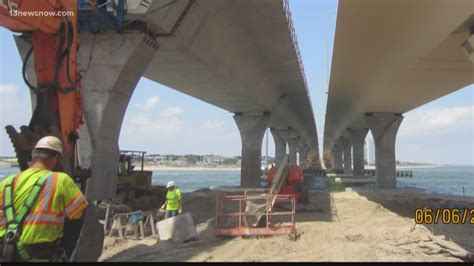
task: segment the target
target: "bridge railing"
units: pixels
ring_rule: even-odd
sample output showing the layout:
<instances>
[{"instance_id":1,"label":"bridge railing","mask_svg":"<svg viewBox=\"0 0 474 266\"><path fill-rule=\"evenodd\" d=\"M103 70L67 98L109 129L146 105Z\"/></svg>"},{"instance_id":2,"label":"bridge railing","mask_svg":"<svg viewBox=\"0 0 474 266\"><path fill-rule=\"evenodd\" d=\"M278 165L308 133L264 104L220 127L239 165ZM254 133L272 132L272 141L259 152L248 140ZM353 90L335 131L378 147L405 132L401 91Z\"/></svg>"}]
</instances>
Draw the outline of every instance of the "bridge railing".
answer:
<instances>
[{"instance_id":1,"label":"bridge railing","mask_svg":"<svg viewBox=\"0 0 474 266\"><path fill-rule=\"evenodd\" d=\"M304 68L301 55L300 52L296 35L295 29L294 29L292 17L290 9L288 0L282 0L282 3L286 17L289 29L293 43L294 48L296 52L297 59L300 67L300 70L309 96L309 89L305 74ZM311 103L311 97L310 99L309 97L310 101Z\"/></svg>"}]
</instances>

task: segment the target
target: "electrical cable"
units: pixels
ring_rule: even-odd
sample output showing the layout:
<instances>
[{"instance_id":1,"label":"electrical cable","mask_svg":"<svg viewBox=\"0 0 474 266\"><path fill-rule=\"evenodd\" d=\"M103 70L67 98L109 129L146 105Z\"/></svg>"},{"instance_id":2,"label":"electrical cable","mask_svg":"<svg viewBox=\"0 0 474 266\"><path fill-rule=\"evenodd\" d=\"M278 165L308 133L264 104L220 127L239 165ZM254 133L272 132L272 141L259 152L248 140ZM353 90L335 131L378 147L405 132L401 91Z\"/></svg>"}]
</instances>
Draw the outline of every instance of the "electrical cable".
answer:
<instances>
[{"instance_id":1,"label":"electrical cable","mask_svg":"<svg viewBox=\"0 0 474 266\"><path fill-rule=\"evenodd\" d=\"M95 40L97 35L95 34L93 34L93 37L91 46L89 56L89 60L86 68L85 70L86 74L89 69L91 65L93 53L93 49L95 45Z\"/></svg>"},{"instance_id":2,"label":"electrical cable","mask_svg":"<svg viewBox=\"0 0 474 266\"><path fill-rule=\"evenodd\" d=\"M25 57L23 61L22 70L22 76L25 83L30 89L31 90L35 93L37 93L38 89L38 88L33 86L28 80L26 76L26 70L27 62L28 62L31 55L33 51L33 47L32 45Z\"/></svg>"},{"instance_id":3,"label":"electrical cable","mask_svg":"<svg viewBox=\"0 0 474 266\"><path fill-rule=\"evenodd\" d=\"M58 48L62 48L63 47L65 42L67 42L67 44L66 48L62 51L58 51L57 56L57 62L55 70L55 82L57 90L61 92L62 93L67 93L72 92L76 90L76 85L77 81L73 82L72 81L70 77L70 73L67 73L67 76L70 83L73 84L73 87L67 88L62 88L59 79L59 74L60 70L65 58L68 57L70 47L72 46L72 40L68 41L70 32L68 32L68 22L66 19L66 23L61 24L60 33L58 33L59 35L59 44ZM66 70L69 72L69 62Z\"/></svg>"}]
</instances>

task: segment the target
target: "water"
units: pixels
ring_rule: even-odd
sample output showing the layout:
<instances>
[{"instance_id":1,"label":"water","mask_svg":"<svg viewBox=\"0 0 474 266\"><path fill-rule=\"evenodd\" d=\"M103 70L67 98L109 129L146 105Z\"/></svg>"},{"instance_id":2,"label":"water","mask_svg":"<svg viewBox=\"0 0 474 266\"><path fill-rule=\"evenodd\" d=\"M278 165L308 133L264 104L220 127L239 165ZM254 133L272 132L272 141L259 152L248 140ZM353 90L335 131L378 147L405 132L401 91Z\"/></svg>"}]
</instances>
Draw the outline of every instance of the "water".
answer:
<instances>
[{"instance_id":1,"label":"water","mask_svg":"<svg viewBox=\"0 0 474 266\"><path fill-rule=\"evenodd\" d=\"M465 196L474 197L474 166L437 166L432 168L408 168L403 170L413 171L413 178L397 178L397 185L400 187L414 187L426 189L426 193L432 194L456 196L463 196L463 185L465 190ZM240 183L240 170L186 171L177 170L179 171L154 171L152 181L153 185L164 185L171 180L175 181L178 187L184 192L188 192L203 188L212 188L218 186L238 186ZM10 174L15 173L19 168L0 168L0 179L2 179Z\"/></svg>"},{"instance_id":2,"label":"water","mask_svg":"<svg viewBox=\"0 0 474 266\"><path fill-rule=\"evenodd\" d=\"M474 166L438 166L431 168L398 169L403 170L413 171L413 178L397 178L397 186L402 187L416 187L425 189L427 194L431 194L455 196L463 196L463 186L465 191L465 196L474 197Z\"/></svg>"},{"instance_id":3,"label":"water","mask_svg":"<svg viewBox=\"0 0 474 266\"><path fill-rule=\"evenodd\" d=\"M240 186L240 170L211 170L209 171L202 170L198 171L153 171L152 184L155 185L166 185L167 182L173 180L182 192L190 192L202 188L212 188L218 186Z\"/></svg>"}]
</instances>

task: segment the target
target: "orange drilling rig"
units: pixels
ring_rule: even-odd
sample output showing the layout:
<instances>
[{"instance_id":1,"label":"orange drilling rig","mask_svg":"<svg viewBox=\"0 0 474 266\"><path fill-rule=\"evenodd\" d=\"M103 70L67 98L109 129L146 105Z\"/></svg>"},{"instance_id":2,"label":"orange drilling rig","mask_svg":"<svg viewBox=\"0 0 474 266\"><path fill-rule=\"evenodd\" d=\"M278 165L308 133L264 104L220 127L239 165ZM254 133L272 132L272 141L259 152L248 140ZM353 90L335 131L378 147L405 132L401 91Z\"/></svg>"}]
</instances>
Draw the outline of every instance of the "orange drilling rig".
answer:
<instances>
[{"instance_id":1,"label":"orange drilling rig","mask_svg":"<svg viewBox=\"0 0 474 266\"><path fill-rule=\"evenodd\" d=\"M0 26L21 35L16 36L30 43L31 48L23 59L22 75L25 83L35 96L34 110L28 125L20 127L20 132L11 126L7 126L6 130L12 142L21 171L27 169L33 147L39 139L47 135L54 135L62 140L65 152L62 160L53 170L66 172L79 183L82 191L87 191L87 180L90 176L90 169L82 169L78 162L78 129L83 122L83 99L81 93L81 80L86 74L86 70L78 70L79 31L89 31L95 33L106 31L120 31L141 22L136 18L126 21L125 16L132 5L140 4L141 8L146 6L141 18L177 1L172 0L159 8L152 10L147 10L152 4L145 0L0 0ZM94 204L89 204L92 210L88 207L80 225L69 228L66 220L64 238L70 238L70 261L98 260L102 249L103 233L94 231L100 228ZM36 82L26 73L27 65L33 59Z\"/></svg>"}]
</instances>

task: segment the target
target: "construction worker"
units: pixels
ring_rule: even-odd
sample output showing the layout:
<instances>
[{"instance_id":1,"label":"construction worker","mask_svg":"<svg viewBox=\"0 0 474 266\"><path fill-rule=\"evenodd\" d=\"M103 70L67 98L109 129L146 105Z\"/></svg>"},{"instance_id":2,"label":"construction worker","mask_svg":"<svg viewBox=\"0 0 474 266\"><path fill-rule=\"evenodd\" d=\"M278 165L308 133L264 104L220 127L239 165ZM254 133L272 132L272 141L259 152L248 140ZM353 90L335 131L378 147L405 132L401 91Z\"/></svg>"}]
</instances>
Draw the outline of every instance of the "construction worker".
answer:
<instances>
[{"instance_id":1,"label":"construction worker","mask_svg":"<svg viewBox=\"0 0 474 266\"><path fill-rule=\"evenodd\" d=\"M39 140L32 152L32 165L28 169L17 174L9 176L0 183L0 231L0 260L5 261L57 261L60 253L65 258L65 251L58 247L59 240L61 239L66 218L70 221L79 219L87 206L88 202L71 177L65 173L52 171L60 160L63 152L62 143L59 139L53 136L48 136Z\"/></svg>"},{"instance_id":2,"label":"construction worker","mask_svg":"<svg viewBox=\"0 0 474 266\"><path fill-rule=\"evenodd\" d=\"M177 215L181 213L182 211L182 194L180 190L178 189L173 181L169 181L166 186L167 190L166 199L165 203L162 205L160 209L166 211L165 215L165 219L167 219Z\"/></svg>"}]
</instances>

